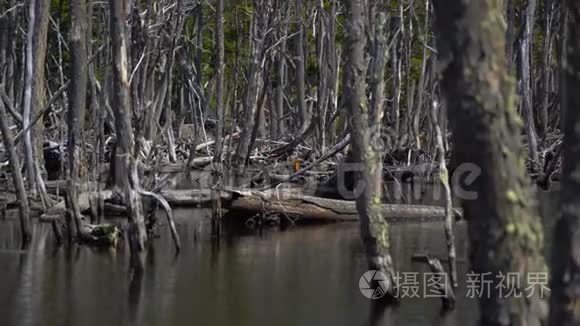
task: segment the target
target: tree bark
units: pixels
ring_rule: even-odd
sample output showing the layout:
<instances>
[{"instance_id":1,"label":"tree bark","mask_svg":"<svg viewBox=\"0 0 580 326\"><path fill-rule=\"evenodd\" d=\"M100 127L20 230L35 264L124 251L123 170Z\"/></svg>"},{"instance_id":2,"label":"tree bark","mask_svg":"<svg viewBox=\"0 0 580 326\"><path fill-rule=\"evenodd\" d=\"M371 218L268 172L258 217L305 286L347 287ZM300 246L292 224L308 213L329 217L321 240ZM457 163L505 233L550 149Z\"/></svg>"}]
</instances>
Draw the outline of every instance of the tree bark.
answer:
<instances>
[{"instance_id":1,"label":"tree bark","mask_svg":"<svg viewBox=\"0 0 580 326\"><path fill-rule=\"evenodd\" d=\"M250 62L248 70L247 84L245 93L243 127L242 132L236 153L233 159L235 167L239 169L243 167L247 164L253 145L255 134L254 130L257 123L257 119L259 112L259 93L261 81L261 73L263 66L263 61L268 17L270 13L270 0L254 0L254 10L250 32L251 53L249 58Z\"/></svg>"},{"instance_id":2,"label":"tree bark","mask_svg":"<svg viewBox=\"0 0 580 326\"><path fill-rule=\"evenodd\" d=\"M26 49L26 64L25 91L23 107L23 127L26 131L24 135L24 140L26 163L26 167L29 190L36 194L36 182L42 182L42 180L36 180L36 173L34 165L35 156L40 158L44 157L42 148L44 134L43 127L43 123L36 123L33 128L28 129L31 119L44 105L45 90L44 86L45 78L45 66L49 10L50 2L42 0L33 0L29 7L29 25Z\"/></svg>"},{"instance_id":3,"label":"tree bark","mask_svg":"<svg viewBox=\"0 0 580 326\"><path fill-rule=\"evenodd\" d=\"M580 324L580 291L580 247L578 240L580 233L580 209L578 205L580 198L580 96L578 90L580 86L580 2L569 0L566 3L569 13L567 29L568 36L561 68L564 80L562 87L562 110L565 110L563 153L561 204L562 214L556 225L552 255L552 271L550 313L550 325L558 326L575 325Z\"/></svg>"},{"instance_id":4,"label":"tree bark","mask_svg":"<svg viewBox=\"0 0 580 326\"><path fill-rule=\"evenodd\" d=\"M216 95L216 107L217 115L216 138L214 160L216 162L221 162L221 155L223 144L223 121L225 113L224 100L224 24L223 19L224 4L223 0L217 0L216 15Z\"/></svg>"},{"instance_id":5,"label":"tree bark","mask_svg":"<svg viewBox=\"0 0 580 326\"><path fill-rule=\"evenodd\" d=\"M523 30L520 42L520 67L521 81L520 100L522 108L522 113L525 124L525 128L527 136L529 157L535 163L538 159L538 142L534 119L534 104L532 90L531 64L532 56L532 50L533 32L535 20L536 0L527 0L522 26Z\"/></svg>"},{"instance_id":6,"label":"tree bark","mask_svg":"<svg viewBox=\"0 0 580 326\"><path fill-rule=\"evenodd\" d=\"M357 205L350 201L329 199L307 196L299 194L277 193L273 191L266 192L250 191L234 191L227 192L233 197L225 200L225 207L229 210L235 212L245 212L249 215L268 213L277 213L298 220L325 222L336 222L359 221L362 217ZM439 207L418 205L379 204L374 208L383 220L381 223L395 222L440 221L445 219L446 211ZM182 193L181 201L188 198Z\"/></svg>"},{"instance_id":7,"label":"tree bark","mask_svg":"<svg viewBox=\"0 0 580 326\"><path fill-rule=\"evenodd\" d=\"M438 117L439 116L438 111L440 108L436 100L431 107L431 118L436 140L437 156L437 160L439 167L439 177L441 185L444 189L445 209L446 214L445 223L445 234L447 243L448 255L448 261L450 280L453 287L457 287L457 277L456 254L454 229L453 221L454 223L452 196L449 181L449 174L445 159L445 151L443 134Z\"/></svg>"},{"instance_id":8,"label":"tree bark","mask_svg":"<svg viewBox=\"0 0 580 326\"><path fill-rule=\"evenodd\" d=\"M505 54L505 26L502 15L502 0L471 1L467 0L440 0L434 2L439 52L439 63L443 71L442 88L446 96L454 143L453 156L456 163L476 163L484 172L469 188L477 193L478 199L463 201L464 213L469 223L468 232L470 239L470 258L473 271L477 274L490 273L491 288L496 289L499 273L517 273L521 284L510 281L506 282L507 289L523 290L528 287L528 274L547 272L542 254L543 234L525 167L525 156L519 140L520 132L523 125L516 112L514 100L514 81L508 76ZM545 304L538 290L530 296L512 297L501 296L497 291L491 290L489 296L484 296L480 299L481 325L540 325L545 316L536 308Z\"/></svg>"},{"instance_id":9,"label":"tree bark","mask_svg":"<svg viewBox=\"0 0 580 326\"><path fill-rule=\"evenodd\" d=\"M393 97L392 101L392 125L394 125L394 144L398 145L399 141L401 138L401 81L401 61L400 57L403 46L404 26L402 5L402 1L400 4L399 16L392 19L396 23L392 24L393 26L401 31L399 36L395 35L393 40L394 44L392 47L391 62L391 68L393 76L392 79L392 88L391 92ZM414 97L414 88L410 88L407 92L411 92L410 97ZM410 106L407 110L413 110Z\"/></svg>"},{"instance_id":10,"label":"tree bark","mask_svg":"<svg viewBox=\"0 0 580 326\"><path fill-rule=\"evenodd\" d=\"M6 114L4 109L4 105L2 101L0 101L0 130L2 134L4 145L8 154L9 161L12 172L13 182L16 189L19 207L19 215L21 230L23 244L26 246L31 241L32 237L30 214L30 209L23 179L21 172L21 165L14 144L13 138L10 131Z\"/></svg>"},{"instance_id":11,"label":"tree bark","mask_svg":"<svg viewBox=\"0 0 580 326\"><path fill-rule=\"evenodd\" d=\"M389 229L388 224L381 214L382 165L379 156L376 151L377 141L379 134L378 121L371 121L370 115L381 116L381 113L369 113L366 97L366 71L365 52L366 40L363 2L358 0L346 0L345 49L346 61L345 65L344 88L345 109L350 117L350 126L352 134L352 156L354 163L359 165L357 176L358 181L356 205L360 220L361 236L365 247L368 263L370 269L384 272L390 280L387 291L387 297L394 298L394 268L389 249Z\"/></svg>"},{"instance_id":12,"label":"tree bark","mask_svg":"<svg viewBox=\"0 0 580 326\"><path fill-rule=\"evenodd\" d=\"M71 78L75 82L71 83L69 95L69 107L67 116L68 130L68 139L67 143L68 157L68 194L71 205L69 208L76 222L78 236L80 221L81 217L78 207L78 194L80 163L80 147L82 144L81 134L83 129L84 115L86 108L86 99L88 80L87 66L88 62L87 41L86 43L87 31L87 5L85 0L69 0L69 9L71 17L70 43L71 53Z\"/></svg>"},{"instance_id":13,"label":"tree bark","mask_svg":"<svg viewBox=\"0 0 580 326\"><path fill-rule=\"evenodd\" d=\"M142 205L140 197L131 184L139 180L130 180L131 168L135 163L135 145L131 121L129 85L128 46L130 44L126 24L129 2L128 0L112 0L109 2L110 8L110 25L113 66L113 90L112 98L115 117L116 137L117 141L114 162L115 166L114 179L117 186L124 191L130 217L129 241L131 252L131 266L137 275L143 272L145 261L145 249L146 233Z\"/></svg>"},{"instance_id":14,"label":"tree bark","mask_svg":"<svg viewBox=\"0 0 580 326\"><path fill-rule=\"evenodd\" d=\"M544 29L543 60L543 66L541 69L541 88L538 92L540 98L542 99L538 114L538 130L540 137L544 138L548 135L549 113L550 99L552 91L552 66L553 31L552 27L553 25L555 9L555 1L551 0L544 0Z\"/></svg>"},{"instance_id":15,"label":"tree bark","mask_svg":"<svg viewBox=\"0 0 580 326\"><path fill-rule=\"evenodd\" d=\"M215 145L213 173L215 178L214 184L212 187L212 213L213 217L212 230L213 234L220 235L221 229L222 205L220 195L222 184L223 168L221 156L222 156L223 139L223 122L225 109L223 96L224 88L224 30L223 19L224 4L223 0L217 0L216 13L216 51L215 55L216 79L216 108L217 112L216 141Z\"/></svg>"},{"instance_id":16,"label":"tree bark","mask_svg":"<svg viewBox=\"0 0 580 326\"><path fill-rule=\"evenodd\" d=\"M516 36L515 29L515 4L516 0L505 0L506 22L507 26L506 31L506 44L505 48L507 63L507 67L510 74L511 74L513 70L514 60L514 45Z\"/></svg>"},{"instance_id":17,"label":"tree bark","mask_svg":"<svg viewBox=\"0 0 580 326\"><path fill-rule=\"evenodd\" d=\"M304 31L305 25L303 21L303 0L296 0L296 8L297 32L295 41L296 59L297 92L297 99L300 124L305 124L308 113L307 114L306 97L305 65L306 59L304 49Z\"/></svg>"}]
</instances>

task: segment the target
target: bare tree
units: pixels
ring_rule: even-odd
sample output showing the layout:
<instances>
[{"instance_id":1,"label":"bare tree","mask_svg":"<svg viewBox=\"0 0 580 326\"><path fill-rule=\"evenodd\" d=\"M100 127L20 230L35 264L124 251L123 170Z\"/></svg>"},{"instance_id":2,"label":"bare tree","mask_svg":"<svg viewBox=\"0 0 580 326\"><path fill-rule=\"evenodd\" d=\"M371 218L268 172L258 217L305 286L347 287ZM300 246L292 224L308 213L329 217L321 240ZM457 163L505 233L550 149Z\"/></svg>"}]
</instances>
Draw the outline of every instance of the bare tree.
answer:
<instances>
[{"instance_id":1,"label":"bare tree","mask_svg":"<svg viewBox=\"0 0 580 326\"><path fill-rule=\"evenodd\" d=\"M366 39L364 17L365 8L362 1L354 0L346 1L345 50L344 104L348 115L350 115L350 125L352 136L352 153L353 163L360 165L357 172L358 186L356 204L360 219L361 235L365 246L369 269L383 271L391 279L388 283L391 287L386 292L394 298L394 268L389 249L389 229L388 224L381 214L382 165L377 150L380 122L382 115L381 95L377 100L372 112L367 103L366 94L366 70L365 53ZM378 50L377 56L384 56L384 41L380 38L376 45ZM379 62L375 72L375 78L380 75L383 64ZM382 87L381 82L375 85L379 91ZM384 15L381 22L378 26L384 26Z\"/></svg>"},{"instance_id":2,"label":"bare tree","mask_svg":"<svg viewBox=\"0 0 580 326\"><path fill-rule=\"evenodd\" d=\"M470 239L470 258L473 271L478 274L491 273L492 288L498 284L498 274L517 273L522 283L511 281L506 282L507 289L521 291L528 286L528 273L540 273L546 270L542 254L543 234L526 171L524 153L519 140L522 123L517 114L514 101L514 83L507 72L505 53L505 33L502 14L502 0L484 0L475 2L466 0L441 0L434 2L439 55L439 63L443 71L442 88L446 96L454 143L453 153L456 164L467 162L477 164L484 173L473 183L471 190L478 194L477 200L463 200L464 213L469 222L468 232ZM544 317L540 308L544 303L538 290L529 297L511 298L502 297L496 291L491 291L490 296L480 299L481 325L540 325Z\"/></svg>"},{"instance_id":3,"label":"bare tree","mask_svg":"<svg viewBox=\"0 0 580 326\"><path fill-rule=\"evenodd\" d=\"M580 122L580 94L577 89L580 85L580 2L569 0L565 2L569 12L567 28L567 42L565 48L564 60L561 64L561 71L564 79L562 87L562 106L566 116L564 124L563 163L563 179L561 196L562 214L555 227L554 246L552 252L551 298L550 307L550 325L558 326L575 325L580 324L580 316L577 309L580 295L577 290L580 285L580 265L578 237L580 230L580 209L578 205L580 194L580 130L578 126Z\"/></svg>"},{"instance_id":4,"label":"bare tree","mask_svg":"<svg viewBox=\"0 0 580 326\"><path fill-rule=\"evenodd\" d=\"M8 153L8 157L12 171L13 182L16 189L19 207L19 214L22 238L23 240L23 244L26 245L31 241L32 236L29 204L21 171L21 164L14 146L14 141L9 128L8 119L5 112L3 101L0 100L0 132L1 132L4 145Z\"/></svg>"},{"instance_id":5,"label":"bare tree","mask_svg":"<svg viewBox=\"0 0 580 326\"><path fill-rule=\"evenodd\" d=\"M287 76L286 67L287 44L289 21L289 11L290 6L286 3L285 3L279 7L278 18L278 30L280 42L279 43L275 64L276 78L272 86L273 86L275 94L273 94L274 101L272 111L272 121L271 121L273 133L272 137L277 140L284 132L284 103L284 92Z\"/></svg>"},{"instance_id":6,"label":"bare tree","mask_svg":"<svg viewBox=\"0 0 580 326\"><path fill-rule=\"evenodd\" d=\"M554 30L555 13L557 8L556 1L550 0L543 0L544 24L543 28L544 34L542 60L540 89L538 90L536 98L540 100L539 111L537 114L538 119L538 132L540 137L546 137L548 133L549 119L549 108L551 103L550 99L553 91L553 56Z\"/></svg>"},{"instance_id":7,"label":"bare tree","mask_svg":"<svg viewBox=\"0 0 580 326\"><path fill-rule=\"evenodd\" d=\"M78 205L78 194L80 163L80 148L82 144L81 135L84 123L84 114L86 107L86 99L88 80L87 64L88 64L87 44L86 40L87 34L87 5L85 0L69 0L69 8L71 16L70 44L72 57L71 60L71 77L75 82L71 83L69 95L68 126L68 140L67 144L68 156L68 195L70 199L71 207L69 209L72 213L76 222L77 233L80 232L79 227L81 217Z\"/></svg>"},{"instance_id":8,"label":"bare tree","mask_svg":"<svg viewBox=\"0 0 580 326\"><path fill-rule=\"evenodd\" d=\"M116 148L114 160L114 176L115 184L123 190L128 208L130 221L129 240L131 251L131 266L138 275L143 271L145 262L145 249L146 233L142 205L139 193L134 188L139 181L132 177L135 166L135 144L131 119L128 55L129 38L127 28L127 19L130 1L126 0L110 1L110 26L113 63L113 90L112 99L115 117L116 141Z\"/></svg>"},{"instance_id":9,"label":"bare tree","mask_svg":"<svg viewBox=\"0 0 580 326\"><path fill-rule=\"evenodd\" d=\"M531 67L533 32L535 22L536 0L528 0L525 8L525 12L522 16L523 18L522 27L523 31L521 34L519 54L520 54L520 73L521 75L520 98L528 142L528 150L530 159L535 163L538 158L538 142L534 119L534 105L532 89L532 79L531 75L532 71Z\"/></svg>"},{"instance_id":10,"label":"bare tree","mask_svg":"<svg viewBox=\"0 0 580 326\"><path fill-rule=\"evenodd\" d=\"M26 51L26 64L25 91L23 107L23 114L24 142L26 157L26 166L29 190L36 194L37 183L40 183L39 187L41 190L41 198L46 201L47 195L42 193L43 181L41 178L37 178L37 173L35 165L35 156L41 164L42 163L43 151L43 123L36 123L33 128L29 128L31 125L31 120L38 110L44 106L45 92L45 66L49 13L49 2L41 0L33 0L29 7L29 24Z\"/></svg>"},{"instance_id":11,"label":"bare tree","mask_svg":"<svg viewBox=\"0 0 580 326\"><path fill-rule=\"evenodd\" d=\"M453 286L457 287L458 283L457 278L456 255L455 238L453 222L454 221L453 204L451 191L449 181L449 174L445 158L446 154L444 143L444 139L438 112L441 108L437 100L435 100L431 106L431 120L432 122L436 140L437 158L437 162L439 166L439 180L444 190L445 208L446 217L444 226L448 252L448 261L450 280Z\"/></svg>"},{"instance_id":12,"label":"bare tree","mask_svg":"<svg viewBox=\"0 0 580 326\"><path fill-rule=\"evenodd\" d=\"M304 48L304 32L305 26L303 18L303 0L296 0L295 5L295 14L297 34L295 41L296 68L297 98L299 117L300 123L302 124L306 123L307 116L306 97L306 89L305 70L306 58Z\"/></svg>"},{"instance_id":13,"label":"bare tree","mask_svg":"<svg viewBox=\"0 0 580 326\"><path fill-rule=\"evenodd\" d=\"M249 58L250 62L248 70L246 90L245 91L243 125L244 125L236 153L234 157L234 164L238 167L247 164L254 142L257 131L260 107L260 91L262 84L262 72L265 63L264 52L266 49L266 45L268 30L268 24L272 7L271 0L253 0L254 9L250 31L250 36L251 50Z\"/></svg>"},{"instance_id":14,"label":"bare tree","mask_svg":"<svg viewBox=\"0 0 580 326\"><path fill-rule=\"evenodd\" d=\"M224 5L223 0L217 0L216 13L216 55L215 59L216 75L216 108L217 112L216 141L216 148L214 156L214 162L221 162L221 156L223 144L222 145L223 131L223 120L225 115L224 96L224 26L223 17Z\"/></svg>"}]
</instances>

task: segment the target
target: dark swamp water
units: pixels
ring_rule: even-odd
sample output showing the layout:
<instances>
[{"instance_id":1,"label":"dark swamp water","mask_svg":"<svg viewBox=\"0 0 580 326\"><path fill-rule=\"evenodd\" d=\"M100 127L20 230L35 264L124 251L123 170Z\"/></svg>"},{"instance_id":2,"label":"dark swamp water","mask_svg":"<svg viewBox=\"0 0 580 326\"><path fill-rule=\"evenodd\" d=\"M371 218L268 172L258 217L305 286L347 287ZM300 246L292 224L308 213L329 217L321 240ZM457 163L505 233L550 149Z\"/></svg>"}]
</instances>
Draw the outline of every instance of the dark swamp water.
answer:
<instances>
[{"instance_id":1,"label":"dark swamp water","mask_svg":"<svg viewBox=\"0 0 580 326\"><path fill-rule=\"evenodd\" d=\"M218 246L208 236L207 210L176 210L176 217L183 246L181 254L175 258L172 240L165 227L148 253L146 273L141 282L130 282L127 271L129 257L123 248L113 251L101 251L85 247L55 249L49 225L35 225L33 243L28 253L20 252L18 224L13 220L0 221L0 326L56 325L226 325L289 325L476 325L477 301L466 298L466 275L469 271L466 255L467 238L463 221L457 225L457 236L459 277L458 302L455 310L445 315L440 314L440 299L431 298L404 298L398 307L388 309L381 315L372 314L370 301L362 296L358 286L361 275L367 270L357 224L294 227L283 231L247 232L229 232ZM411 262L411 255L425 252L444 257L446 252L442 223L401 223L392 225L391 240L393 257L400 272L429 272L425 266ZM541 193L543 221L552 221L556 216L557 193ZM547 222L546 237L550 243L552 222ZM422 279L419 275L419 294L422 294Z\"/></svg>"}]
</instances>

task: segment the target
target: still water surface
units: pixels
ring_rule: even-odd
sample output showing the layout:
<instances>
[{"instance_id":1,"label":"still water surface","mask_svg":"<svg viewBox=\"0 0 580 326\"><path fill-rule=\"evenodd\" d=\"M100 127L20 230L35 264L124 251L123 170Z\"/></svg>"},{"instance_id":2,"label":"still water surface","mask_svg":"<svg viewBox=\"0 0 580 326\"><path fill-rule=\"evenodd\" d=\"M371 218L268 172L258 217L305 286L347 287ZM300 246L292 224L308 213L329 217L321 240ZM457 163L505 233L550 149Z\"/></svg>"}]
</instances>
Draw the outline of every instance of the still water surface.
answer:
<instances>
[{"instance_id":1,"label":"still water surface","mask_svg":"<svg viewBox=\"0 0 580 326\"><path fill-rule=\"evenodd\" d=\"M373 313L369 300L362 296L358 288L359 278L367 270L357 224L346 224L293 228L282 231L252 232L230 232L218 247L207 235L207 211L176 210L183 250L178 257L174 257L171 239L165 228L149 251L146 274L141 282L130 282L127 271L128 265L127 255L124 248L113 251L100 251L84 247L55 249L49 225L36 225L33 246L27 253L18 251L18 224L10 220L0 222L0 326L55 325L156 325L228 325L245 326L274 325L278 326L311 325L351 326L356 325L476 325L477 301L466 298L466 276L467 272L465 223L459 223L457 233L460 284L456 309L445 315L440 314L440 301L435 298L423 298L422 275L418 276L418 298L404 298L400 306L387 310L381 317ZM410 262L412 254L428 252L444 258L446 250L442 223L393 224L391 234L393 258L400 272L428 272L426 266Z\"/></svg>"}]
</instances>

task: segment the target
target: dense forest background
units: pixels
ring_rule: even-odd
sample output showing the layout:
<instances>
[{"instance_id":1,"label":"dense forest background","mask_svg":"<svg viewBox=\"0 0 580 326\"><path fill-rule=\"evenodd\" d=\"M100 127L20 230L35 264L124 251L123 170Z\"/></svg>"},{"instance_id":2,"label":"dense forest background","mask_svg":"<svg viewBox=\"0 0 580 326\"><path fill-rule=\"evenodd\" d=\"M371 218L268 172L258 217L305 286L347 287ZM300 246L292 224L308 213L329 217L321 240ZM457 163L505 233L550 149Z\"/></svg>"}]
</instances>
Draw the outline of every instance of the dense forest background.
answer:
<instances>
[{"instance_id":1,"label":"dense forest background","mask_svg":"<svg viewBox=\"0 0 580 326\"><path fill-rule=\"evenodd\" d=\"M343 100L341 78L344 71L344 7L341 1L225 1L223 15L224 47L223 127L227 135L235 125L251 131L259 138L278 139L307 136L319 153L336 143L346 130L345 116L340 109ZM168 160L176 161L189 153L185 143L203 141L203 124L215 134L215 121L218 117L217 100L216 6L212 1L136 1L128 8L129 53L131 112L137 137L167 145ZM439 73L435 62L437 47L433 35L431 3L423 1L390 1L368 5L368 25L373 24L373 9L386 13L386 24L381 28L368 28L369 39L380 33L386 40L385 70L382 78L385 95L382 139L389 150L406 149L420 150L426 161L435 153L434 139L430 121L430 105L439 98ZM35 125L37 142L64 140L70 84L75 82L71 69L71 16L68 1L51 1L50 6L40 4L34 18L40 24L31 24L28 7L20 1L2 1L0 56L2 71L2 99L12 117L21 122L20 109L26 87L26 50L28 30L34 28L36 45L33 56L38 63L33 79L38 93L31 108L34 115L42 114L42 122ZM543 149L552 145L559 125L559 79L557 67L563 40L561 4L555 1L506 1L507 53L510 73L517 78L518 107L526 126L524 133L535 171L542 169ZM83 117L82 139L95 155L105 139L98 136L114 130L113 108L109 96L113 93L109 9L106 2L92 2L79 24L85 34L89 60L88 98ZM98 155L87 163L96 164Z\"/></svg>"}]
</instances>

